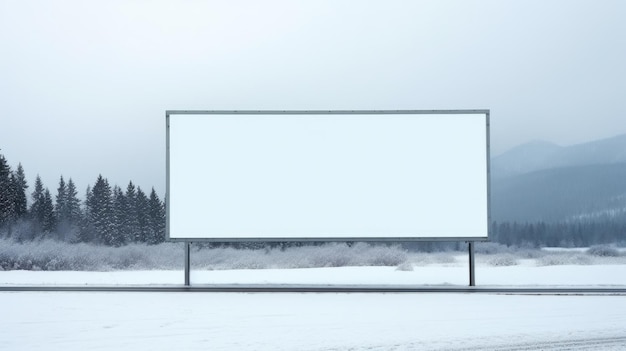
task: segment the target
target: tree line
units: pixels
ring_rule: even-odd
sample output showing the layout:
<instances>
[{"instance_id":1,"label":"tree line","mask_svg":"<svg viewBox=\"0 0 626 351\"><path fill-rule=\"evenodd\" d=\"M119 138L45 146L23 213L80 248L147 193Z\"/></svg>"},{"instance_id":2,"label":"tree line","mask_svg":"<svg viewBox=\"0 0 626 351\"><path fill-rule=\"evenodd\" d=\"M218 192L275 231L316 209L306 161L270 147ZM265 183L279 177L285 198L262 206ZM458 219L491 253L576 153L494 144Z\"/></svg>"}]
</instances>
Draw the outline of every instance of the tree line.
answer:
<instances>
[{"instance_id":1,"label":"tree line","mask_svg":"<svg viewBox=\"0 0 626 351\"><path fill-rule=\"evenodd\" d=\"M490 231L490 240L509 246L526 247L585 247L602 244L626 244L626 219L622 218L615 219L611 218L603 218L605 219L552 222L539 221L535 222L493 222Z\"/></svg>"},{"instance_id":2,"label":"tree line","mask_svg":"<svg viewBox=\"0 0 626 351\"><path fill-rule=\"evenodd\" d=\"M16 170L12 170L4 156L0 153L0 236L22 241L49 238L69 242L79 242L94 243L118 247L130 243L158 244L165 241L165 204L158 196L153 187L149 195L130 181L125 190L116 185L111 186L106 178L99 174L94 186L88 185L83 202L79 199L76 187L72 179L65 180L61 175L54 197L48 188L44 186L39 176L36 177L34 188L30 194L23 167L20 163Z\"/></svg>"},{"instance_id":3,"label":"tree line","mask_svg":"<svg viewBox=\"0 0 626 351\"><path fill-rule=\"evenodd\" d=\"M36 178L29 205L25 174L21 163L14 172L0 153L0 235L20 241L48 238L69 242L81 242L94 243L118 247L130 243L158 244L165 241L165 203L159 199L153 187L149 195L131 181L125 189L110 185L107 179L99 175L94 185L87 187L84 202L78 198L76 187L71 178L66 181L61 175L55 197L43 184L39 176ZM580 247L610 243L626 243L626 218L619 216L615 218L561 222L492 222L490 230L490 240L507 246L530 247ZM427 251L450 246L454 243L414 243L408 246ZM236 247L262 247L268 243L239 243ZM298 243L273 243L270 245L291 246Z\"/></svg>"}]
</instances>

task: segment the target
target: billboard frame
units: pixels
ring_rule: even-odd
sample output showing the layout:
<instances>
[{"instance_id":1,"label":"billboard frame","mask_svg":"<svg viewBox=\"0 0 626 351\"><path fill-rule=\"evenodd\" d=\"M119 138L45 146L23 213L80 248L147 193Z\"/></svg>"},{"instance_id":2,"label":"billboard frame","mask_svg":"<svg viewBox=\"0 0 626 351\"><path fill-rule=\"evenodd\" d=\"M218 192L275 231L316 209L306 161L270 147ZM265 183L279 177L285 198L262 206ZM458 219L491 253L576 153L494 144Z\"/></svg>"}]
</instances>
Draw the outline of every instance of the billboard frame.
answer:
<instances>
[{"instance_id":1,"label":"billboard frame","mask_svg":"<svg viewBox=\"0 0 626 351\"><path fill-rule=\"evenodd\" d=\"M166 240L172 242L203 242L226 243L249 242L454 242L463 241L467 242L482 241L489 241L491 225L491 212L490 189L491 185L490 166L490 109L456 109L454 110L166 110L166 236ZM418 115L485 114L486 141L486 186L487 192L486 196L487 214L487 235L476 237L464 236L452 237L325 237L295 238L291 237L251 238L214 238L170 237L170 222L170 117L174 115L408 115Z\"/></svg>"}]
</instances>

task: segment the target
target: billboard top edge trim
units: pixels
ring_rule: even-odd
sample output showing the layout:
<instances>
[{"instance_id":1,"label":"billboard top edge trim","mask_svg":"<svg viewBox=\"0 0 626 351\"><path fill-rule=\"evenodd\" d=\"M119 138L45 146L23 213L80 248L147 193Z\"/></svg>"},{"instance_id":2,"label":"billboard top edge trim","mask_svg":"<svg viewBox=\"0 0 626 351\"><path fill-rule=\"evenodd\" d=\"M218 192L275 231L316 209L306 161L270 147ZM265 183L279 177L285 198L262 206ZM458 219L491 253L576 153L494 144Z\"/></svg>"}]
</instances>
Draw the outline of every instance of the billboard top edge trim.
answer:
<instances>
[{"instance_id":1,"label":"billboard top edge trim","mask_svg":"<svg viewBox=\"0 0 626 351\"><path fill-rule=\"evenodd\" d=\"M454 109L452 110L166 110L166 116L175 115L192 115L215 114L231 114L235 115L240 114L256 114L260 115L271 114L348 114L483 114L490 115L490 109Z\"/></svg>"},{"instance_id":2,"label":"billboard top edge trim","mask_svg":"<svg viewBox=\"0 0 626 351\"><path fill-rule=\"evenodd\" d=\"M275 237L268 238L264 237L248 237L244 238L222 237L175 237L167 236L167 240L173 242L204 242L227 243L242 243L265 242L299 242L303 243L308 242L438 242L479 241L487 241L491 240L488 232L485 236L462 236L440 237L430 237L426 236L422 237L417 236L411 237L283 237L279 238Z\"/></svg>"}]
</instances>

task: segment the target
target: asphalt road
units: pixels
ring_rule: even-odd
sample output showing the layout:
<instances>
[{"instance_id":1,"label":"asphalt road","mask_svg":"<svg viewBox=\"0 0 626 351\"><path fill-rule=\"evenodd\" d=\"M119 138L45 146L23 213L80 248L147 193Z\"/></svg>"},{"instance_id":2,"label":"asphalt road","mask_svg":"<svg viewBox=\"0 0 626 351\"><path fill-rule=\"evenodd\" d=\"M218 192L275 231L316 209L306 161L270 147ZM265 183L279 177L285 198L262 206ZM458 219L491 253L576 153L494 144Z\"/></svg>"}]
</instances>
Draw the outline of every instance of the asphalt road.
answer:
<instances>
[{"instance_id":1,"label":"asphalt road","mask_svg":"<svg viewBox=\"0 0 626 351\"><path fill-rule=\"evenodd\" d=\"M626 295L626 288L600 287L470 287L448 286L419 286L367 285L248 285L238 284L236 285L196 285L192 286L176 285L152 286L52 286L35 285L23 286L0 286L0 291L28 291L85 292L221 292L246 293L256 292L263 293L464 293L517 294L560 295Z\"/></svg>"}]
</instances>

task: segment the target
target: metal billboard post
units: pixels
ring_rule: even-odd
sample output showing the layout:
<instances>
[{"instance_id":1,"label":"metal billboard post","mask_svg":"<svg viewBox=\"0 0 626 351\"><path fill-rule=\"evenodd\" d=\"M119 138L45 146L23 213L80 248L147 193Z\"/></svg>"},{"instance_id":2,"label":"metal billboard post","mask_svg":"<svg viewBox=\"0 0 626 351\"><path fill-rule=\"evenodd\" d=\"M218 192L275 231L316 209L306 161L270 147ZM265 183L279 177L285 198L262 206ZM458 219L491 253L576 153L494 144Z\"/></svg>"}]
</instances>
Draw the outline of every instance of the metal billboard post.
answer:
<instances>
[{"instance_id":1,"label":"metal billboard post","mask_svg":"<svg viewBox=\"0 0 626 351\"><path fill-rule=\"evenodd\" d=\"M190 286L190 246L191 242L187 241L185 242L184 269L184 285L186 286Z\"/></svg>"},{"instance_id":2,"label":"metal billboard post","mask_svg":"<svg viewBox=\"0 0 626 351\"><path fill-rule=\"evenodd\" d=\"M474 247L474 243L475 242L472 241L468 242L469 254L469 286L475 286L475 268Z\"/></svg>"}]
</instances>

